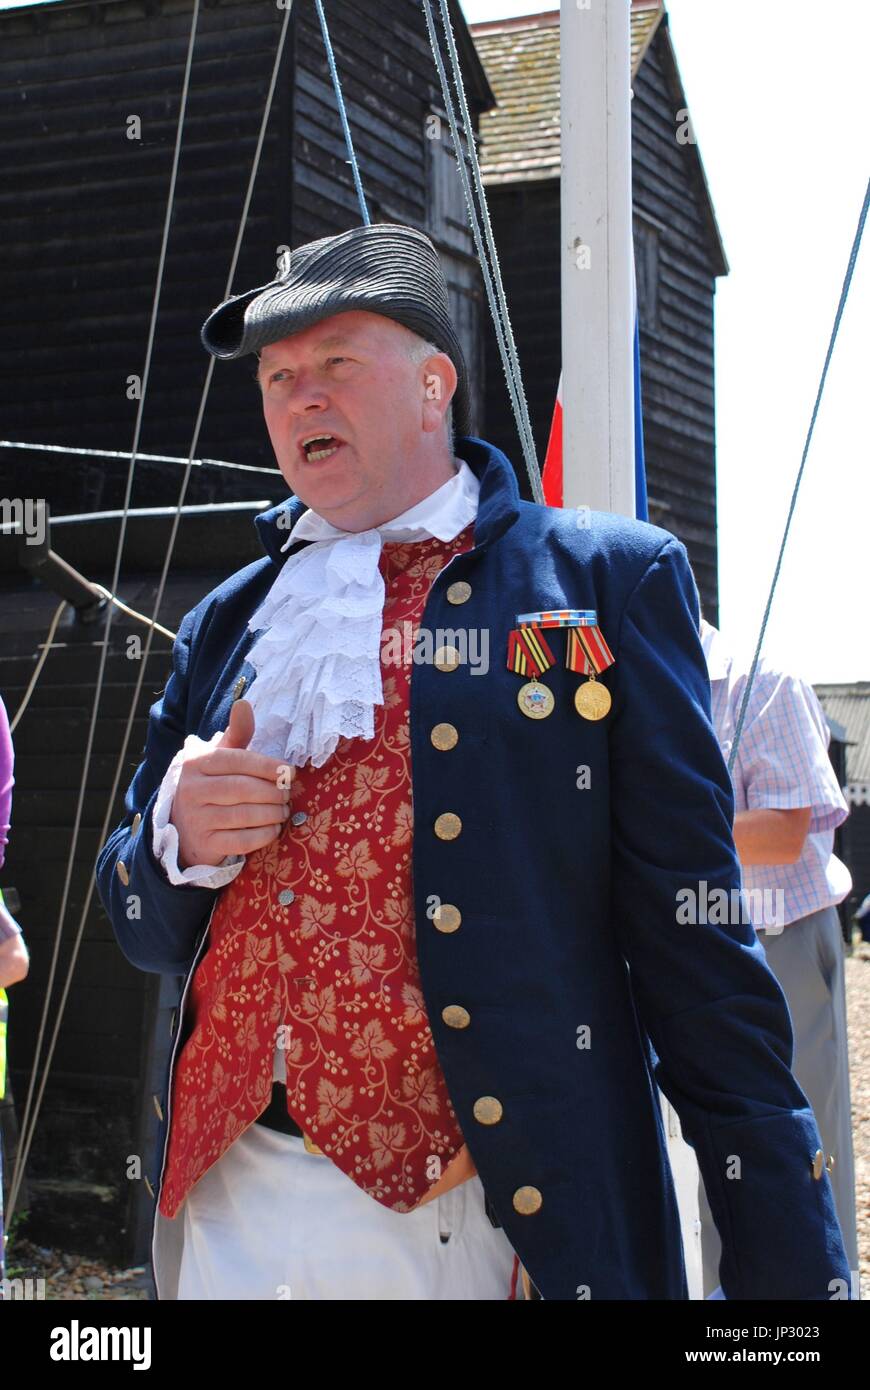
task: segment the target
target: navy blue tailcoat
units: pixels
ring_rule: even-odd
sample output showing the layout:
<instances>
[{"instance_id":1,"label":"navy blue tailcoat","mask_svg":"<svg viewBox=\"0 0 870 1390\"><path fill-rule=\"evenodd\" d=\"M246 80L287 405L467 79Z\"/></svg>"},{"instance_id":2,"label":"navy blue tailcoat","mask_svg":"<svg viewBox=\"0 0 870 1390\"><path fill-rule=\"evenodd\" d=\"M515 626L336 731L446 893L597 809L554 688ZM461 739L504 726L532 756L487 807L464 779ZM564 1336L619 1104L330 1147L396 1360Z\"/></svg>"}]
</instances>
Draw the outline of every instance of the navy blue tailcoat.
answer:
<instances>
[{"instance_id":1,"label":"navy blue tailcoat","mask_svg":"<svg viewBox=\"0 0 870 1390\"><path fill-rule=\"evenodd\" d=\"M667 1095L697 1156L722 1244L721 1283L727 1299L827 1299L849 1273L827 1173L812 1170L821 1141L811 1108L790 1070L793 1042L788 1006L749 923L685 923L685 891L738 890L731 783L713 728L696 587L683 544L662 529L607 513L580 514L522 501L509 459L480 438L462 437L455 448L482 482L472 550L454 557L433 582L420 623L426 630L475 628L489 640L488 668L468 662L449 672L415 662L410 687L414 909L421 981L437 1052L456 1113L491 1204L543 1299L686 1299L687 1289L678 1214L656 1085ZM182 1008L219 890L169 884L153 854L151 818L159 782L188 733L207 739L226 726L238 676L251 676L247 622L276 579L289 526L305 505L295 496L255 518L266 555L217 586L181 621L166 689L151 709L144 757L125 796L126 814L99 853L98 888L124 956L142 970L185 976ZM579 717L572 697L582 677L565 669L564 631L549 632L557 663L543 678L556 699L549 718L526 718L516 702L522 680L506 666L508 637L520 612L570 607L594 610L616 661L602 677L612 696L612 710L598 722ZM176 1026L152 1185L159 1199L173 1065L184 1027ZM438 932L429 914L438 899L460 909L459 930ZM429 732L441 721L455 725L460 738L450 751L434 747ZM483 1095L499 1098L500 1122L479 1124L472 1107ZM462 830L453 840L440 839L433 824L444 811L460 816ZM472 590L461 608L446 600L447 587L461 578ZM448 1026L441 1013L453 1004L468 1011L467 1027ZM131 894L142 908L128 916Z\"/></svg>"}]
</instances>

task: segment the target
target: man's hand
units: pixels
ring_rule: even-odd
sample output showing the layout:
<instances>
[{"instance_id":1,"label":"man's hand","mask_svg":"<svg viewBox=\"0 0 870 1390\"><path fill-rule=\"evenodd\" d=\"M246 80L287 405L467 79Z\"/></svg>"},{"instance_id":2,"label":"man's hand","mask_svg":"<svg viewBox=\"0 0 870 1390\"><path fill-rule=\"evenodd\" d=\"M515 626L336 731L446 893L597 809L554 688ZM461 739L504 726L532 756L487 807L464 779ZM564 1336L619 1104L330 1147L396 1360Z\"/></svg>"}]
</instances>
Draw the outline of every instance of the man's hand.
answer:
<instances>
[{"instance_id":1,"label":"man's hand","mask_svg":"<svg viewBox=\"0 0 870 1390\"><path fill-rule=\"evenodd\" d=\"M178 865L183 870L194 865L218 866L225 856L250 853L269 844L279 833L289 813L290 789L278 781L289 783L296 770L275 759L247 749L254 732L253 708L248 701L239 699L232 704L228 726L213 749L184 760L169 819L179 833Z\"/></svg>"}]
</instances>

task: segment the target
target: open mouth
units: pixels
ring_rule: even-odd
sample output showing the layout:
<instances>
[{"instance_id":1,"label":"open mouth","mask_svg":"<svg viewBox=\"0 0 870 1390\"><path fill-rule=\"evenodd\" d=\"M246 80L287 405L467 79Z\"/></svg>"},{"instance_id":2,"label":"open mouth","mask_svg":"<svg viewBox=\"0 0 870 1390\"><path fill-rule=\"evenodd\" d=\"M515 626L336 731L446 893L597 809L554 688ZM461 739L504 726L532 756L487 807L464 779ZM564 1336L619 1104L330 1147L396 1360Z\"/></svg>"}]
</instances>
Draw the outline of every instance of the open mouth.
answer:
<instances>
[{"instance_id":1,"label":"open mouth","mask_svg":"<svg viewBox=\"0 0 870 1390\"><path fill-rule=\"evenodd\" d=\"M320 462L329 459L341 448L344 442L337 437L330 434L325 434L311 437L300 444L300 451L307 462Z\"/></svg>"}]
</instances>

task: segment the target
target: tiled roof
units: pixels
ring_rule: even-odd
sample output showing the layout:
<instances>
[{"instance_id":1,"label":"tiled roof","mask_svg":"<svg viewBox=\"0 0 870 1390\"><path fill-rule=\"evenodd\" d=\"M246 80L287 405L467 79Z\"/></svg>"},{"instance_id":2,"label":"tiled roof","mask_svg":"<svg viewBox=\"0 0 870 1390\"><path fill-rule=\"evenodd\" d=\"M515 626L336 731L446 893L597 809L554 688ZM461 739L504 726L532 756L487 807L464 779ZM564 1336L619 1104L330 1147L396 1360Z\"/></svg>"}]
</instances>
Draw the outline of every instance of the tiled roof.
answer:
<instances>
[{"instance_id":1,"label":"tiled roof","mask_svg":"<svg viewBox=\"0 0 870 1390\"><path fill-rule=\"evenodd\" d=\"M559 9L535 15L470 25L470 31L499 106L480 117L481 169L485 183L492 184L522 180L560 177L560 38ZM633 80L664 12L663 0L633 0L631 15L631 76Z\"/></svg>"}]
</instances>

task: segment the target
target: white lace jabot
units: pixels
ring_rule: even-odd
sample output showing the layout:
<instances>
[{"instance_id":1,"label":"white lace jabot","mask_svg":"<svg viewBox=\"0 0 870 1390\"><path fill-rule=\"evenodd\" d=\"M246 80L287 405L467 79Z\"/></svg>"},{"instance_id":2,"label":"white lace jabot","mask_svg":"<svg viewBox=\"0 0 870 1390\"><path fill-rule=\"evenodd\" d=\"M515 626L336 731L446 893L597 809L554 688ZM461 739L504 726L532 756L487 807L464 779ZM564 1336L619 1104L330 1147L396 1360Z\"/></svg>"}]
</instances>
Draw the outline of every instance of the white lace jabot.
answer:
<instances>
[{"instance_id":1,"label":"white lace jabot","mask_svg":"<svg viewBox=\"0 0 870 1390\"><path fill-rule=\"evenodd\" d=\"M452 540L476 517L480 484L467 462L456 457L457 473L429 496L389 522L361 532L343 532L309 509L298 518L282 551L302 538L314 542L287 558L267 596L248 622L249 629L260 634L247 656L256 673L246 697L254 708L255 732L249 747L295 766L321 766L334 751L341 736L374 737L374 705L383 703L380 656L385 584L378 565L383 541Z\"/></svg>"}]
</instances>

